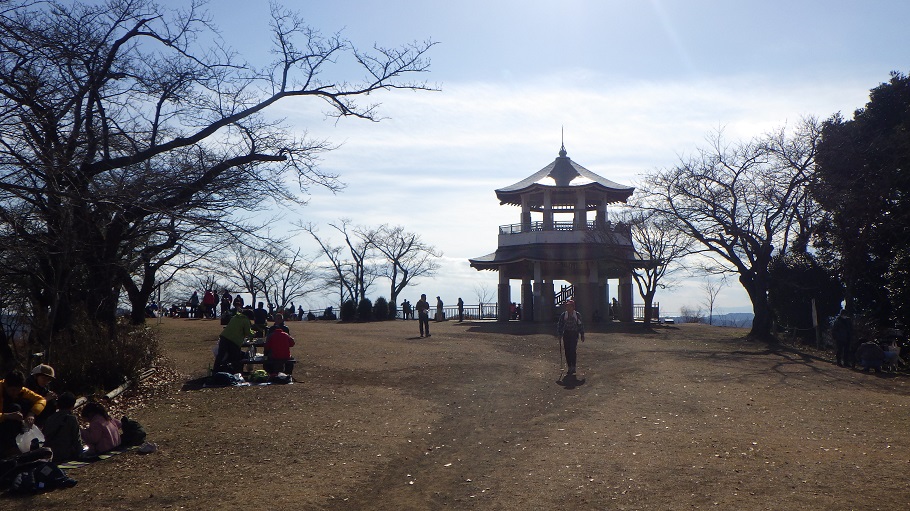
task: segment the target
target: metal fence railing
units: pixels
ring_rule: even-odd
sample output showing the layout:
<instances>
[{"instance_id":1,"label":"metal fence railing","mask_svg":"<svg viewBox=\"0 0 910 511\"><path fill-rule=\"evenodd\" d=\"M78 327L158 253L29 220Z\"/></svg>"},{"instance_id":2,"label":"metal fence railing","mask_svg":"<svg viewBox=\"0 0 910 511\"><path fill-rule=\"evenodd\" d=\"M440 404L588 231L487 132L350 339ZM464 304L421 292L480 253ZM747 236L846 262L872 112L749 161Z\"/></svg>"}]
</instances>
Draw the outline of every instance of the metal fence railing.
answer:
<instances>
[{"instance_id":1,"label":"metal fence railing","mask_svg":"<svg viewBox=\"0 0 910 511\"><path fill-rule=\"evenodd\" d=\"M463 305L464 320L496 320L498 316L498 302L475 305ZM444 320L459 320L458 306L446 304L443 308ZM633 304L633 321L644 321L644 304ZM317 319L321 319L326 309L306 310L300 320L306 320L309 313L313 314ZM651 317L652 321L657 321L660 316L660 307L658 302L653 302ZM437 308L431 305L429 312L431 320L436 320ZM405 319L400 305L396 310L396 319ZM416 310L413 310L411 319L417 319ZM338 308L333 308L334 313L338 320ZM564 291L572 288L567 286ZM611 317L610 319L618 319L618 317ZM566 295L571 297L571 292ZM611 316L614 311L610 310Z\"/></svg>"}]
</instances>

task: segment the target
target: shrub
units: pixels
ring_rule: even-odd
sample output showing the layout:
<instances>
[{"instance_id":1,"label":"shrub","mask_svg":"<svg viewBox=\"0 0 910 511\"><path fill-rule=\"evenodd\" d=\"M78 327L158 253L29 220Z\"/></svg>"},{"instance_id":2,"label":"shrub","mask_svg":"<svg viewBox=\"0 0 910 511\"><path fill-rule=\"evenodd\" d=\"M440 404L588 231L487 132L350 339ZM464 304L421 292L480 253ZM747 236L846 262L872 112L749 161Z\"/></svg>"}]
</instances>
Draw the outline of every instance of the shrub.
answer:
<instances>
[{"instance_id":1,"label":"shrub","mask_svg":"<svg viewBox=\"0 0 910 511\"><path fill-rule=\"evenodd\" d=\"M772 260L769 270L771 279L768 294L769 305L780 328L791 331L797 336L808 342L815 343L815 331L812 318L812 299L815 298L817 316L820 324L826 324L839 312L841 301L844 295L843 288L835 272L822 267L811 254L793 252L782 256L777 256Z\"/></svg>"},{"instance_id":2,"label":"shrub","mask_svg":"<svg viewBox=\"0 0 910 511\"><path fill-rule=\"evenodd\" d=\"M341 321L345 322L349 322L354 320L356 316L356 307L353 300L349 299L342 304L340 312L340 317Z\"/></svg>"},{"instance_id":3,"label":"shrub","mask_svg":"<svg viewBox=\"0 0 910 511\"><path fill-rule=\"evenodd\" d=\"M145 370L151 367L160 355L160 346L157 334L152 327L144 325L119 324L112 336L108 328L87 320L75 320L70 335L56 339L52 348L48 354L48 363L54 367L58 388L68 390L78 394L112 390L127 380L138 381L139 375Z\"/></svg>"},{"instance_id":4,"label":"shrub","mask_svg":"<svg viewBox=\"0 0 910 511\"><path fill-rule=\"evenodd\" d=\"M372 312L372 316L375 320L379 321L383 321L389 319L389 305L384 297L378 297L373 305Z\"/></svg>"},{"instance_id":5,"label":"shrub","mask_svg":"<svg viewBox=\"0 0 910 511\"><path fill-rule=\"evenodd\" d=\"M387 319L391 319L392 320L397 318L397 307L395 303L389 303L388 306L388 312Z\"/></svg>"},{"instance_id":6,"label":"shrub","mask_svg":"<svg viewBox=\"0 0 910 511\"><path fill-rule=\"evenodd\" d=\"M688 306L682 306L680 310L680 314L684 323L703 323L705 319L705 315L704 311L700 308L695 308Z\"/></svg>"},{"instance_id":7,"label":"shrub","mask_svg":"<svg viewBox=\"0 0 910 511\"><path fill-rule=\"evenodd\" d=\"M371 321L372 317L372 310L373 306L371 301L367 298L363 298L358 305L357 310L357 321Z\"/></svg>"}]
</instances>

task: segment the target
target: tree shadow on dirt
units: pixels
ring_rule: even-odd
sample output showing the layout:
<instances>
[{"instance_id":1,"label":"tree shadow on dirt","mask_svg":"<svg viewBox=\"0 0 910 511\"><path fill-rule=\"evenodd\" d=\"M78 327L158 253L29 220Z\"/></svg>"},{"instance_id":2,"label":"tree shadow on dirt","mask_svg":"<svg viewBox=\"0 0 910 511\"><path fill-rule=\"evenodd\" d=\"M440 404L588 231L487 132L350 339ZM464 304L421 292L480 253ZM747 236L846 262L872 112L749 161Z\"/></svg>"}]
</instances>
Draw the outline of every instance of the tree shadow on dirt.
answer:
<instances>
[{"instance_id":1,"label":"tree shadow on dirt","mask_svg":"<svg viewBox=\"0 0 910 511\"><path fill-rule=\"evenodd\" d=\"M684 358L708 360L715 364L732 364L730 373L722 375L703 376L704 380L718 383L734 381L746 385L753 377L761 377L770 371L778 376L778 381L782 384L790 384L794 378L802 379L799 372L794 372L793 367L800 367L831 381L852 381L853 375L862 371L854 369L838 367L829 359L803 351L791 346L772 344L765 348L751 350L745 349L726 351L681 349L677 353ZM868 375L884 380L907 376L906 374L882 371ZM760 363L761 358L765 358L771 363Z\"/></svg>"}]
</instances>

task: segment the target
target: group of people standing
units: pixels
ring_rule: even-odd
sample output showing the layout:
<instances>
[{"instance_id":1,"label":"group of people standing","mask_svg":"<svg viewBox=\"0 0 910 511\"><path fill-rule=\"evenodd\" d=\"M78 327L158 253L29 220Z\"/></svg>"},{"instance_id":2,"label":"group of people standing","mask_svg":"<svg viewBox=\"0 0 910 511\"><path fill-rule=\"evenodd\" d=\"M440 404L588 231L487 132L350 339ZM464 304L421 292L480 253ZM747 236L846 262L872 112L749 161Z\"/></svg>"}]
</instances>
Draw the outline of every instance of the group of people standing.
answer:
<instances>
[{"instance_id":1,"label":"group of people standing","mask_svg":"<svg viewBox=\"0 0 910 511\"><path fill-rule=\"evenodd\" d=\"M853 317L846 311L841 311L832 324L831 333L835 343L835 357L837 366L854 368L858 366L864 371L874 370L879 373L885 366L893 367L906 362L901 357L901 347L898 342L898 335L889 335L890 339L882 343L872 340L868 340L856 346L855 339Z\"/></svg>"}]
</instances>

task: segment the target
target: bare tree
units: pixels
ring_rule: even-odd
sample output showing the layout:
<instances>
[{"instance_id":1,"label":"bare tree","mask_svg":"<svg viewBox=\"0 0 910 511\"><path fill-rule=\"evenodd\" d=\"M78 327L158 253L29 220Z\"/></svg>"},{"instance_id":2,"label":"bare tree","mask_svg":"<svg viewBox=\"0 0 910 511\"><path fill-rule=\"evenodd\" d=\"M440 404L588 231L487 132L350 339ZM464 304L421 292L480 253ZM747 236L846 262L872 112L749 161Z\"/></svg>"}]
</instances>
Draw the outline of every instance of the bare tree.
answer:
<instances>
[{"instance_id":1,"label":"bare tree","mask_svg":"<svg viewBox=\"0 0 910 511\"><path fill-rule=\"evenodd\" d=\"M373 256L378 230L360 226L353 226L350 219L342 219L338 222L329 224L334 229L341 234L344 240L344 246L332 245L328 239L318 235L316 226L311 223L300 227L308 233L319 243L323 253L328 259L331 266L327 281L336 283L339 287L340 298L342 303L348 298L357 304L365 297L368 290L375 280L381 273L377 268Z\"/></svg>"},{"instance_id":2,"label":"bare tree","mask_svg":"<svg viewBox=\"0 0 910 511\"><path fill-rule=\"evenodd\" d=\"M297 249L296 251L282 250L275 255L274 263L276 267L269 275L266 282L270 302L280 309L285 308L294 300L305 296L315 290L314 282L316 278L312 261L305 260L301 255L301 250Z\"/></svg>"},{"instance_id":3,"label":"bare tree","mask_svg":"<svg viewBox=\"0 0 910 511\"><path fill-rule=\"evenodd\" d=\"M402 226L391 227L383 225L376 231L374 239L374 246L386 259L386 263L381 270L382 274L390 280L390 298L389 303L396 304L399 294L419 277L433 276L440 267L437 258L442 257L442 253L422 241L420 235L405 231Z\"/></svg>"},{"instance_id":4,"label":"bare tree","mask_svg":"<svg viewBox=\"0 0 910 511\"><path fill-rule=\"evenodd\" d=\"M725 281L722 278L720 281L708 279L705 279L702 284L702 289L705 295L705 300L702 304L708 309L708 324L713 326L713 313L718 295L725 285Z\"/></svg>"},{"instance_id":5,"label":"bare tree","mask_svg":"<svg viewBox=\"0 0 910 511\"><path fill-rule=\"evenodd\" d=\"M238 289L251 295L250 305L255 306L260 293L268 299L266 290L267 282L276 271L274 251L269 247L238 243L230 247L228 256L220 259L217 265L220 269L222 275L226 278Z\"/></svg>"},{"instance_id":6,"label":"bare tree","mask_svg":"<svg viewBox=\"0 0 910 511\"><path fill-rule=\"evenodd\" d=\"M674 227L672 222L656 213L642 209L635 209L623 217L623 222L629 224L631 239L636 253L643 264L632 266L632 274L640 295L644 302L644 323L649 324L653 318L653 303L658 289L670 289L676 284L672 279L682 268L678 262L691 251L693 241L689 236Z\"/></svg>"},{"instance_id":7,"label":"bare tree","mask_svg":"<svg viewBox=\"0 0 910 511\"><path fill-rule=\"evenodd\" d=\"M804 119L790 137L776 133L748 142L731 145L724 140L720 131L708 138L710 146L700 150L696 156L682 160L676 167L660 170L647 177L645 183L637 190L646 198L646 207L672 220L675 228L693 238L699 245L699 252L711 262L709 266L712 271L738 275L739 281L748 294L753 305L754 319L750 336L767 339L771 334L771 317L768 299L770 261L775 251L786 251L791 239L803 239L814 224L811 214L812 208L806 206L808 185L813 173L815 148L819 135L819 127L816 119Z\"/></svg>"},{"instance_id":8,"label":"bare tree","mask_svg":"<svg viewBox=\"0 0 910 511\"><path fill-rule=\"evenodd\" d=\"M477 304L479 308L479 313L480 317L477 319L483 319L483 304L490 304L494 302L497 293L491 288L489 284L485 282L482 282L478 284L474 284L474 294L477 298Z\"/></svg>"},{"instance_id":9,"label":"bare tree","mask_svg":"<svg viewBox=\"0 0 910 511\"><path fill-rule=\"evenodd\" d=\"M202 48L207 37L214 37L200 0L192 0L186 9L170 11L149 0L113 0L101 2L9 0L0 12L0 232L4 246L15 240L33 255L18 262L36 321L32 330L49 341L57 329L69 327L74 317L86 317L114 330L119 291L133 277L136 302L153 286L159 265L179 251L184 231L170 226L215 226L231 208L256 209L267 199L298 201L284 183L289 175L303 192L311 185L340 189L336 176L318 169L318 156L334 147L329 142L299 136L288 126L262 115L280 100L312 98L324 101L331 116L379 120L376 103L359 104L358 98L393 89L427 90L426 84L403 81L404 76L428 71L428 42L362 52L339 34L325 36L304 24L298 15L273 6L271 26L275 43L275 60L263 69L241 61L231 48ZM327 77L329 68L347 54L365 74L362 81L333 80Z\"/></svg>"}]
</instances>

